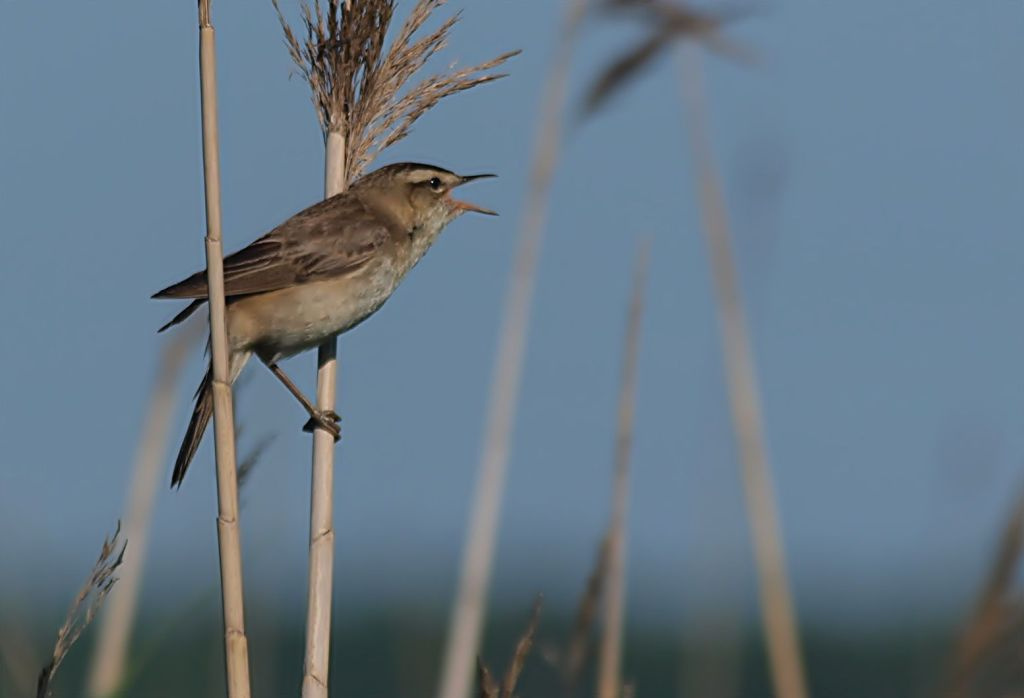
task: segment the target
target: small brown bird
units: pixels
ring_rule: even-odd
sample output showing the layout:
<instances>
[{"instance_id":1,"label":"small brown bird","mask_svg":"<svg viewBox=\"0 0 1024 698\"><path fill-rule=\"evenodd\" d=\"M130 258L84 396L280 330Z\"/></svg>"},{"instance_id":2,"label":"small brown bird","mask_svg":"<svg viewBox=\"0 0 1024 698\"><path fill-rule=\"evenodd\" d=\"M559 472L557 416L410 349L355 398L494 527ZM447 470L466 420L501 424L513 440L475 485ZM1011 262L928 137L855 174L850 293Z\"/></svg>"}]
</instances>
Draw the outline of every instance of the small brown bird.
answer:
<instances>
[{"instance_id":1,"label":"small brown bird","mask_svg":"<svg viewBox=\"0 0 1024 698\"><path fill-rule=\"evenodd\" d=\"M311 417L304 430L321 426L339 439L338 415L319 411L277 365L281 360L317 346L363 322L385 303L411 268L422 258L446 225L467 210L496 216L492 211L452 198L451 190L470 181L495 175L461 176L439 167L414 163L390 164L360 178L345 192L304 209L246 247L223 259L231 382L235 381L250 357L255 354L296 397ZM213 413L212 378L209 369L196 392L194 410L172 472L172 486L180 485ZM154 294L154 298L192 299L191 303L161 328L161 332L183 321L208 300L206 271L201 271Z\"/></svg>"}]
</instances>

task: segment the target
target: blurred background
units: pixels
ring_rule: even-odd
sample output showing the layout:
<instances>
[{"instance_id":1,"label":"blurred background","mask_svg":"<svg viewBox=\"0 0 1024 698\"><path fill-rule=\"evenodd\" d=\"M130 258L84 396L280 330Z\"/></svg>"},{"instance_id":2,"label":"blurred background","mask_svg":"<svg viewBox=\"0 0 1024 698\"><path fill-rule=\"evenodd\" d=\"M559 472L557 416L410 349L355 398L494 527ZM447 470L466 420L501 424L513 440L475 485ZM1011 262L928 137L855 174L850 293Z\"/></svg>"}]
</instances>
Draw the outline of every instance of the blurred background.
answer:
<instances>
[{"instance_id":1,"label":"blurred background","mask_svg":"<svg viewBox=\"0 0 1024 698\"><path fill-rule=\"evenodd\" d=\"M791 0L764 6L726 31L758 54L753 66L710 57L705 61L710 130L723 182L755 354L784 539L813 695L934 695L992 564L1000 534L1024 484L1024 323L1020 323L1024 285L1024 5L1006 0L971 4L949 0L838 4ZM706 245L702 236L677 63L669 52L591 119L580 119L581 97L606 63L645 35L645 26L588 17L574 54L562 155L554 182L502 512L484 655L503 665L538 591L547 606L522 694L543 683L545 642L561 642L608 520L619 365L634 248L640 236L651 236L653 253L640 356L629 531L625 673L641 696L769 695L749 533L726 392ZM45 662L69 603L123 510L139 435L166 336L155 333L179 308L149 294L202 267L204 219L194 5L190 3L44 3L10 0L0 4L0 206L4 223L0 292L4 321L0 344L0 690L17 696ZM426 116L381 162L412 160L501 177L474 186L471 199L501 212L501 218L457 220L381 312L340 341L343 429L336 478L335 627L331 677L340 695L428 696L434 687L475 478L501 309L525 195L541 94L564 14L561 3L538 0L451 1L442 13L466 11L438 65L479 63L504 50L522 48L505 79L450 99ZM225 250L235 250L322 196L323 145L306 84L294 73L273 7L268 3L216 3ZM181 374L147 553L126 695L218 695L222 671L212 441L207 437L181 490L165 486L205 359L196 341ZM241 492L247 607L256 696L292 695L301 667L309 503L309 438L299 430L306 417L268 372L251 368L236 401L243 455L272 435ZM62 671L56 694L78 696L95 631L90 628ZM315 359L305 354L284 367L311 392Z\"/></svg>"}]
</instances>

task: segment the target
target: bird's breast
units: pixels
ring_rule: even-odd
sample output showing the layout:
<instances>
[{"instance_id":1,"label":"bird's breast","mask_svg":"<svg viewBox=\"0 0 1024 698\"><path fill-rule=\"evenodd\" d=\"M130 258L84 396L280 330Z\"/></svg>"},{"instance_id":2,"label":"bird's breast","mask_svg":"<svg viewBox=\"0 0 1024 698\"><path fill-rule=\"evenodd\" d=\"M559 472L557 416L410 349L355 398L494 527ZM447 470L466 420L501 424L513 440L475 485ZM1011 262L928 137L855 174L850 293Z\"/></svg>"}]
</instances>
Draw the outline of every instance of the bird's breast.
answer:
<instances>
[{"instance_id":1,"label":"bird's breast","mask_svg":"<svg viewBox=\"0 0 1024 698\"><path fill-rule=\"evenodd\" d=\"M352 328L377 311L394 291L398 281L393 262L385 258L372 261L359 269L339 277L305 283L288 288L240 299L231 304L229 318L232 343L239 348L250 348L266 360L279 360L319 345L329 338Z\"/></svg>"},{"instance_id":2,"label":"bird's breast","mask_svg":"<svg viewBox=\"0 0 1024 698\"><path fill-rule=\"evenodd\" d=\"M436 241L445 226L445 221L439 218L423 221L411 230L396 247L395 271L399 281L417 264Z\"/></svg>"}]
</instances>

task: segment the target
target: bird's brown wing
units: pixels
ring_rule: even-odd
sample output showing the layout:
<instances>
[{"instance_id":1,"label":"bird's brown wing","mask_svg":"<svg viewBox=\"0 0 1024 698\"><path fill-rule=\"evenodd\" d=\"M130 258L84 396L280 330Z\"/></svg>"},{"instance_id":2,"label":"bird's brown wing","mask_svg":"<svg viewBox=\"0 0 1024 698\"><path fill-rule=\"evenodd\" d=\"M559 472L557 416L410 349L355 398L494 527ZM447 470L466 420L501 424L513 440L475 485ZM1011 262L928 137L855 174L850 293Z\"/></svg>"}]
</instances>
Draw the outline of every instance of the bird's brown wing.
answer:
<instances>
[{"instance_id":1,"label":"bird's brown wing","mask_svg":"<svg viewBox=\"0 0 1024 698\"><path fill-rule=\"evenodd\" d=\"M389 240L389 228L359 200L351 196L341 195L319 203L295 215L264 236L224 259L225 295L229 297L272 291L319 279L341 276L359 269ZM154 298L204 299L208 296L206 271L201 271L154 294Z\"/></svg>"}]
</instances>

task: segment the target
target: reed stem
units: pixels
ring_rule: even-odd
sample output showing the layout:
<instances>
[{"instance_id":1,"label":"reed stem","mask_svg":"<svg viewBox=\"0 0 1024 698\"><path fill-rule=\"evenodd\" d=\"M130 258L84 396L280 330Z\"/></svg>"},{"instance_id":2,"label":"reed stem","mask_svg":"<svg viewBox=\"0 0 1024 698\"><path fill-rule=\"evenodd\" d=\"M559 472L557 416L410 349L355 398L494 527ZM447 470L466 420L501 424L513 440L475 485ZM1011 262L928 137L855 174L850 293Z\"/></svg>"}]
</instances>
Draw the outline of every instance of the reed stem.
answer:
<instances>
[{"instance_id":1,"label":"reed stem","mask_svg":"<svg viewBox=\"0 0 1024 698\"><path fill-rule=\"evenodd\" d=\"M758 390L758 382L730 237L728 215L711 147L707 124L701 58L698 47L685 45L681 50L682 89L691 145L697 166L702 227L709 249L732 419L739 448L742 477L758 575L760 605L775 695L779 698L807 698L804 666L787 571Z\"/></svg>"},{"instance_id":2,"label":"reed stem","mask_svg":"<svg viewBox=\"0 0 1024 698\"><path fill-rule=\"evenodd\" d=\"M307 623L304 669L301 694L303 698L327 698L328 694L333 577L334 536L333 515L334 440L332 434L318 427L313 434ZM320 410L334 410L336 405L337 365L337 339L331 339L318 349L317 404ZM327 133L325 153L325 199L345 191L345 135L333 129Z\"/></svg>"},{"instance_id":3,"label":"reed stem","mask_svg":"<svg viewBox=\"0 0 1024 698\"><path fill-rule=\"evenodd\" d=\"M637 252L625 339L618 405L617 428L615 442L613 500L607 540L607 576L603 599L604 626L599 652L597 698L620 698L623 688L621 665L625 624L626 554L626 538L629 492L629 472L635 412L638 355L650 246L648 241L642 241Z\"/></svg>"},{"instance_id":4,"label":"reed stem","mask_svg":"<svg viewBox=\"0 0 1024 698\"><path fill-rule=\"evenodd\" d=\"M503 316L491 387L477 481L463 551L458 587L452 610L438 693L439 698L469 698L477 659L493 562L504 482L520 384L537 266L545 225L550 187L558 157L566 99L568 77L575 37L586 9L586 0L566 0L566 20L547 78L535 145L533 167L519 235L518 247L504 304Z\"/></svg>"},{"instance_id":5,"label":"reed stem","mask_svg":"<svg viewBox=\"0 0 1024 698\"><path fill-rule=\"evenodd\" d=\"M209 294L213 404L218 502L217 526L219 547L227 690L229 698L249 698L250 690L247 638L245 632L243 586L233 408L229 369L229 349L227 340L221 226L221 208L217 112L215 34L210 15L210 0L199 0L200 60L203 148L207 231L205 240Z\"/></svg>"},{"instance_id":6,"label":"reed stem","mask_svg":"<svg viewBox=\"0 0 1024 698\"><path fill-rule=\"evenodd\" d=\"M146 554L154 501L162 468L176 402L178 380L188 349L197 338L199 323L192 323L186 332L178 333L163 349L135 459L123 529L125 538L132 541L132 552L120 567L117 589L107 605L100 621L98 637L92 658L86 694L95 698L114 695L123 683L129 642L134 623Z\"/></svg>"}]
</instances>

